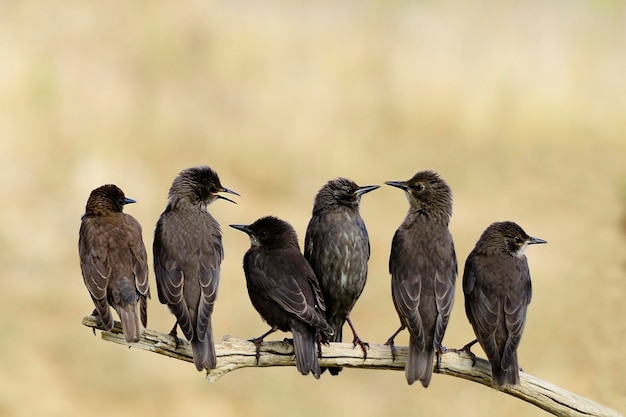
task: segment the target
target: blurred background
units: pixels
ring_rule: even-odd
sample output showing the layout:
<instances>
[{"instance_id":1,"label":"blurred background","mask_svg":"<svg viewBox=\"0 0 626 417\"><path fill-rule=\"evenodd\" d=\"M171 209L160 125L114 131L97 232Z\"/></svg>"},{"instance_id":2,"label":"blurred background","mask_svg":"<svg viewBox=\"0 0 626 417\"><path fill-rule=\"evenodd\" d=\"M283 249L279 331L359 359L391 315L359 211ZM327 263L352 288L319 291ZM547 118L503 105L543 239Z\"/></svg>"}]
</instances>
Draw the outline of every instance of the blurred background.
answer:
<instances>
[{"instance_id":1,"label":"blurred background","mask_svg":"<svg viewBox=\"0 0 626 417\"><path fill-rule=\"evenodd\" d=\"M344 175L363 185L408 179L418 170L435 169L451 185L455 197L452 225L460 268L482 232L492 221L515 220L530 234L550 242L527 250L535 291L519 353L521 366L530 374L619 410L626 411L626 367L623 354L626 340L626 123L626 8L621 1L487 2L382 1L300 2L159 2L114 0L106 2L0 1L0 219L0 416L59 416L95 414L110 406L118 416L190 414L227 416L466 415L543 416L535 407L482 386L451 377L435 375L429 390L407 385L402 372L345 369L339 377L302 377L295 368L247 369L231 373L212 385L188 363L102 341L80 322L94 308L81 279L77 250L78 227L89 191L105 183L115 183L139 203L125 209L142 223L150 263L154 223L164 208L169 184L182 168L206 163L218 171L224 185L241 193L238 206L219 200L209 209L223 226L225 251L220 292L213 319L217 341L226 334L241 338L257 336L268 329L249 303L241 262L250 240L226 225L273 214L292 222L302 241L316 191L329 179ZM372 242L369 281L352 317L363 340L382 344L399 325L391 300L387 263L391 238L408 208L401 191L385 186L363 198L362 211ZM461 285L444 343L458 348L474 337L464 313ZM152 299L149 305L149 327L167 333L175 320L158 300L151 270ZM406 332L396 341L406 346Z\"/></svg>"}]
</instances>

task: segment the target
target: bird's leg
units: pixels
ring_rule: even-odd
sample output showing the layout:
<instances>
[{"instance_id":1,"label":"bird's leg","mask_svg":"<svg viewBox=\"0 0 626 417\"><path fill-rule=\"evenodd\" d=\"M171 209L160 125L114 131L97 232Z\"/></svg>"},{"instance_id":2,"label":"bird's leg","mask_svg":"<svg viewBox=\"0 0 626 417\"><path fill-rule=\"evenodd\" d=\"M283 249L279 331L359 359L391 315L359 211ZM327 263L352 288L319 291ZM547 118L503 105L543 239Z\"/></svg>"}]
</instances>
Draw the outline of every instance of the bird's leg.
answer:
<instances>
[{"instance_id":1,"label":"bird's leg","mask_svg":"<svg viewBox=\"0 0 626 417\"><path fill-rule=\"evenodd\" d=\"M267 331L260 336L255 338L254 338L247 340L255 344L256 350L256 364L258 365L260 357L260 350L261 344L262 344L265 337L274 332L278 330L277 327L272 327Z\"/></svg>"},{"instance_id":2,"label":"bird's leg","mask_svg":"<svg viewBox=\"0 0 626 417\"><path fill-rule=\"evenodd\" d=\"M385 343L385 345L391 346L390 347L392 355L392 361L395 361L396 353L394 340L397 335L403 330L406 328L404 325L401 325L401 326Z\"/></svg>"},{"instance_id":3,"label":"bird's leg","mask_svg":"<svg viewBox=\"0 0 626 417\"><path fill-rule=\"evenodd\" d=\"M367 358L367 349L369 349L369 343L367 342L362 341L358 335L349 316L349 314L346 318L346 320L352 331L353 335L353 348L355 348L358 344L361 348L363 352L365 361Z\"/></svg>"},{"instance_id":4,"label":"bird's leg","mask_svg":"<svg viewBox=\"0 0 626 417\"><path fill-rule=\"evenodd\" d=\"M465 353L471 358L472 362L472 366L474 366L476 358L476 355L472 352L471 351L471 347L479 341L475 338L474 340L468 343L461 348L459 349L448 349L445 351L449 351L459 353Z\"/></svg>"},{"instance_id":5,"label":"bird's leg","mask_svg":"<svg viewBox=\"0 0 626 417\"><path fill-rule=\"evenodd\" d=\"M449 350L443 345L439 347L439 348L435 350L436 356L436 364L435 371L436 373L440 373L441 365L441 356Z\"/></svg>"},{"instance_id":6,"label":"bird's leg","mask_svg":"<svg viewBox=\"0 0 626 417\"><path fill-rule=\"evenodd\" d=\"M97 318L97 323L101 324L101 320L98 314L96 309L95 308L91 314L91 315ZM95 326L92 330L94 336L96 335L96 331Z\"/></svg>"},{"instance_id":7,"label":"bird's leg","mask_svg":"<svg viewBox=\"0 0 626 417\"><path fill-rule=\"evenodd\" d=\"M178 324L176 321L172 329L169 333L170 336L173 337L175 346L175 350L177 350L178 349L180 344L180 340L178 337L177 332L177 328Z\"/></svg>"},{"instance_id":8,"label":"bird's leg","mask_svg":"<svg viewBox=\"0 0 626 417\"><path fill-rule=\"evenodd\" d=\"M322 358L321 344L322 345L323 344L327 346L330 346L330 342L329 342L327 337L325 337L323 333L320 329L316 329L316 342L318 353L318 358Z\"/></svg>"}]
</instances>

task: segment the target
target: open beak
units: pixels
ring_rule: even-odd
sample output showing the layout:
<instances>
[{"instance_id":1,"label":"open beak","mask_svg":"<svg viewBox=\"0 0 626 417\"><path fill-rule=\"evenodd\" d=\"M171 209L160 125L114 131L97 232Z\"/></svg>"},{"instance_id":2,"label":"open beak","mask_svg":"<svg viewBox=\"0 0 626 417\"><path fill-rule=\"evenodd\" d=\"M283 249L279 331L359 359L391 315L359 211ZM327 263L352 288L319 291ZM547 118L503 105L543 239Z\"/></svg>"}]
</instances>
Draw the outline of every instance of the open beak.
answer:
<instances>
[{"instance_id":1,"label":"open beak","mask_svg":"<svg viewBox=\"0 0 626 417\"><path fill-rule=\"evenodd\" d=\"M368 186L364 186L360 187L356 190L354 194L358 196L360 196L367 193L377 189L381 186L377 185L370 185Z\"/></svg>"},{"instance_id":2,"label":"open beak","mask_svg":"<svg viewBox=\"0 0 626 417\"><path fill-rule=\"evenodd\" d=\"M241 195L239 194L233 190L224 187L218 192L222 192L231 194L239 196ZM224 196L218 194L216 197L218 199L223 199L232 203L237 204L236 202Z\"/></svg>"}]
</instances>

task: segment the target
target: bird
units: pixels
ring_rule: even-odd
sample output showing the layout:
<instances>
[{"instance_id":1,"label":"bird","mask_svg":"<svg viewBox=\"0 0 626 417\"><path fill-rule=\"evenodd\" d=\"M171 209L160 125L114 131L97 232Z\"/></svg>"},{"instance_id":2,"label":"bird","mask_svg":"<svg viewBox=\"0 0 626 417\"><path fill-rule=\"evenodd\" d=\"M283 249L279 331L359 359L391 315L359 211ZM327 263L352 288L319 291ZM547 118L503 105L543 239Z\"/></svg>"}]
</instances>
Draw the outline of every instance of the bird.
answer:
<instances>
[{"instance_id":1,"label":"bird","mask_svg":"<svg viewBox=\"0 0 626 417\"><path fill-rule=\"evenodd\" d=\"M319 282L326 307L326 319L334 331L331 342L342 342L342 326L347 321L353 333L353 347L360 346L366 360L368 343L360 339L350 318L350 313L364 289L367 280L368 262L370 255L370 246L368 234L365 224L359 213L359 208L362 195L380 187L376 185L361 187L348 178L337 178L326 183L318 192L315 198L312 216L306 230L304 255L310 264ZM333 375L338 375L342 368L334 367L328 370Z\"/></svg>"},{"instance_id":2,"label":"bird","mask_svg":"<svg viewBox=\"0 0 626 417\"><path fill-rule=\"evenodd\" d=\"M532 296L532 288L527 259L524 252L528 245L547 243L544 239L529 236L517 223L509 221L492 223L483 233L466 260L463 277L463 286L466 314L479 343L487 355L492 368L492 387L514 386L520 384L517 351L525 324L527 308ZM467 350L475 342L466 345Z\"/></svg>"},{"instance_id":3,"label":"bird","mask_svg":"<svg viewBox=\"0 0 626 417\"><path fill-rule=\"evenodd\" d=\"M218 222L207 210L207 206L218 199L236 202L218 193L226 193L240 196L236 191L223 187L217 173L210 167L203 165L182 170L173 181L168 193L168 200L166 208L157 221L154 234L153 251L154 265L159 301L167 306L177 319L170 334L178 347L177 325L181 329L185 337L191 344L195 367L198 371L215 369L216 365L216 358L212 330L211 318L218 291L221 264L224 254L222 243L222 233Z\"/></svg>"},{"instance_id":4,"label":"bird","mask_svg":"<svg viewBox=\"0 0 626 417\"><path fill-rule=\"evenodd\" d=\"M137 201L126 197L120 188L112 184L106 184L93 190L87 200L85 212L81 219L78 244L81 272L95 307L93 315L97 316L103 328L109 332L113 327L114 321L109 306L115 309L120 319L124 338L128 342L138 342L147 324L147 300L150 296L146 250L142 238L142 228L138 221L132 216L123 212L123 206Z\"/></svg>"},{"instance_id":5,"label":"bird","mask_svg":"<svg viewBox=\"0 0 626 417\"><path fill-rule=\"evenodd\" d=\"M454 295L457 272L457 263L453 239L448 227L452 212L452 195L450 187L436 172L428 170L418 172L408 181L387 181L385 184L404 190L410 207L406 216L393 237L389 262L389 270L391 275L392 299L401 323L400 328L385 342L390 346L395 357L394 338L406 327L410 333L408 356L404 372L409 386L418 380L427 388L431 380L433 369L433 355L437 354L438 365L443 348L442 341L449 319L454 300Z\"/></svg>"},{"instance_id":6,"label":"bird","mask_svg":"<svg viewBox=\"0 0 626 417\"><path fill-rule=\"evenodd\" d=\"M250 340L256 344L258 364L260 346L264 338L277 330L292 332L296 366L301 375L312 373L317 380L321 373L317 353L318 332L325 333L324 337L331 337L333 330L324 317L325 305L319 284L312 268L301 253L296 232L288 222L273 216L265 216L248 225L234 224L229 226L248 234L251 244L244 256L243 267L250 299L253 306L271 328L262 335Z\"/></svg>"}]
</instances>

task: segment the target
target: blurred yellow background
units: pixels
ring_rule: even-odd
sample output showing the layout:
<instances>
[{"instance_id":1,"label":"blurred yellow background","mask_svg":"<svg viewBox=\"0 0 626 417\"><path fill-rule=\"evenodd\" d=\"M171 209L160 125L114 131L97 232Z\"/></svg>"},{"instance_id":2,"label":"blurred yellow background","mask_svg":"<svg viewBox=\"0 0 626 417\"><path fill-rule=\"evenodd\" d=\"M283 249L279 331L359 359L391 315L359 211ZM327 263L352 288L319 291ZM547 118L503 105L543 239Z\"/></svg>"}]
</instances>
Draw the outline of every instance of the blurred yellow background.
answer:
<instances>
[{"instance_id":1,"label":"blurred yellow background","mask_svg":"<svg viewBox=\"0 0 626 417\"><path fill-rule=\"evenodd\" d=\"M407 179L420 169L436 169L451 186L455 197L451 226L461 269L477 238L490 222L509 219L550 243L527 250L535 290L520 351L520 363L526 372L616 409L626 412L626 333L624 211L626 199L626 10L623 2L607 0L568 2L420 2L398 1L287 2L129 2L116 0L104 2L1 2L0 8L0 189L2 194L0 240L0 416L86 416L113 406L112 415L322 416L439 415L544 415L539 409L488 388L450 377L435 375L429 389L406 385L403 373L346 369L339 377L301 377L294 368L237 370L211 385L190 364L102 341L79 323L94 308L81 279L77 250L78 226L90 190L105 183L115 183L139 203L125 209L143 224L145 245L151 250L154 224L165 206L170 181L183 168L206 163L219 172L223 185L241 193L237 206L220 200L209 208L223 226L225 251L220 292L213 320L217 341L226 333L242 339L260 335L267 328L249 302L240 262L250 243L245 235L226 226L273 214L292 222L302 241L314 195L326 180L344 175L362 185ZM352 317L363 340L382 344L399 324L391 299L387 263L391 238L408 207L400 190L384 187L363 197L362 211L372 242L369 281ZM444 344L458 348L472 338L460 287ZM149 305L149 327L168 332L174 317L159 303L151 270L152 299ZM406 332L396 342L406 345Z\"/></svg>"}]
</instances>

